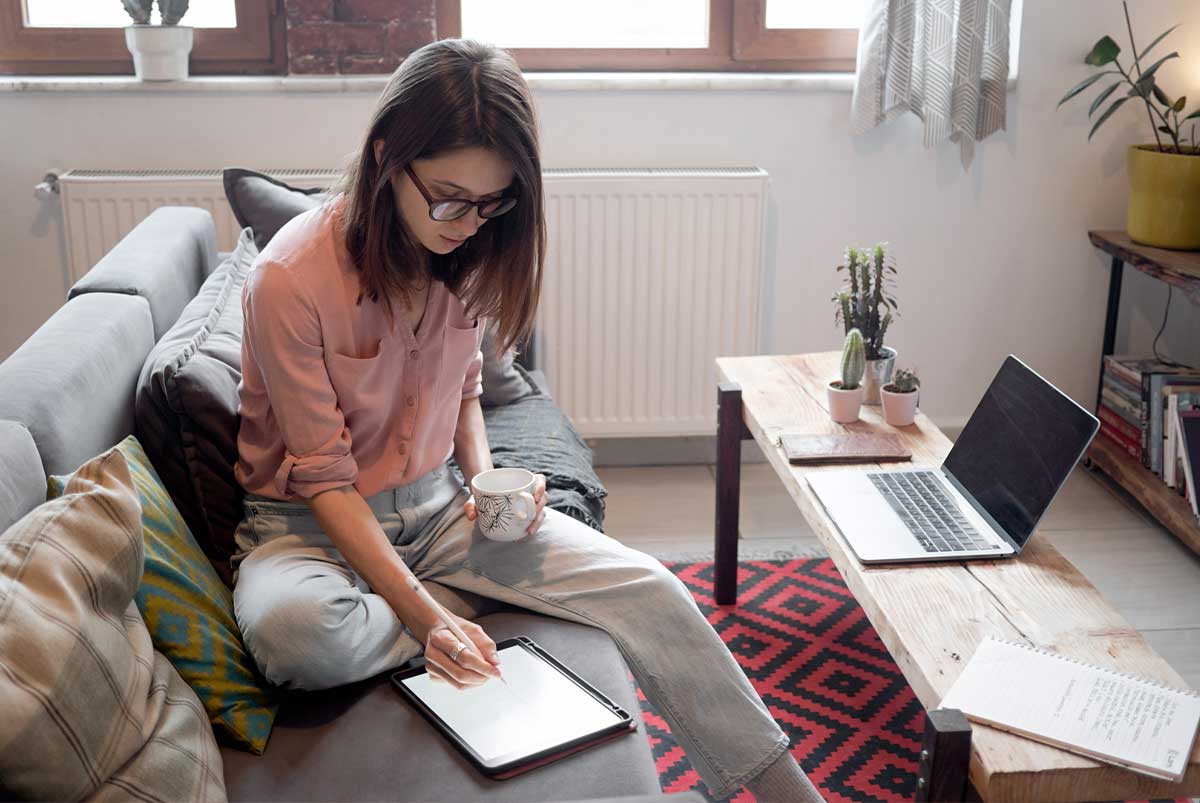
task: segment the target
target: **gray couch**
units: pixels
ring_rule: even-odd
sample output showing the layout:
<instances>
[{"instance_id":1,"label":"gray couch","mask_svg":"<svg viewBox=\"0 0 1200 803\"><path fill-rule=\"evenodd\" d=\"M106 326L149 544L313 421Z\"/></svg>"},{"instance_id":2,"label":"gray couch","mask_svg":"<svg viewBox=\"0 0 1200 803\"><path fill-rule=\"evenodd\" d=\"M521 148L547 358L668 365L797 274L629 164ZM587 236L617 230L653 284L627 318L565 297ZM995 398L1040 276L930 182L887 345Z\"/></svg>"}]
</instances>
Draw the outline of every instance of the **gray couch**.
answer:
<instances>
[{"instance_id":1,"label":"gray couch","mask_svg":"<svg viewBox=\"0 0 1200 803\"><path fill-rule=\"evenodd\" d=\"M133 432L134 389L145 358L218 262L211 215L198 208L162 207L140 225L74 289L69 300L0 366L0 532L45 500L47 473L66 474ZM338 690L285 696L264 756L222 748L225 776L230 800L356 800L533 801L660 797L652 755L643 730L511 780L494 783L479 774L393 691L385 675ZM531 636L637 716L638 707L625 664L611 639L599 630L511 610L485 616L480 622L496 640L518 634Z\"/></svg>"}]
</instances>

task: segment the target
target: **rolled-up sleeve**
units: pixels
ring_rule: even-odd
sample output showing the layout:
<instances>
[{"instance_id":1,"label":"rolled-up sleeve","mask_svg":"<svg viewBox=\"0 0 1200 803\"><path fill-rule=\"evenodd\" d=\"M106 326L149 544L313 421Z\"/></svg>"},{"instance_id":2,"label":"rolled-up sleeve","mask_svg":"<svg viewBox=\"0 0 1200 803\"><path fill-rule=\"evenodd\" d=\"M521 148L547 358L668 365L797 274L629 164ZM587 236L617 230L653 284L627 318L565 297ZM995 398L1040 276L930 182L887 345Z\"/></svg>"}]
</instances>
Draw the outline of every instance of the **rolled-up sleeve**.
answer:
<instances>
[{"instance_id":1,"label":"rolled-up sleeve","mask_svg":"<svg viewBox=\"0 0 1200 803\"><path fill-rule=\"evenodd\" d=\"M268 261L258 264L248 277L242 296L245 342L261 374L265 390L284 445L283 459L275 474L275 488L285 497L307 499L323 491L356 483L359 469L351 450L351 437L325 365L323 341L317 309L286 266Z\"/></svg>"},{"instance_id":2,"label":"rolled-up sleeve","mask_svg":"<svg viewBox=\"0 0 1200 803\"><path fill-rule=\"evenodd\" d=\"M481 396L483 391L482 376L483 355L481 350L484 330L484 321L479 319L476 326L476 349L475 356L468 365L462 390L462 399L469 399Z\"/></svg>"}]
</instances>

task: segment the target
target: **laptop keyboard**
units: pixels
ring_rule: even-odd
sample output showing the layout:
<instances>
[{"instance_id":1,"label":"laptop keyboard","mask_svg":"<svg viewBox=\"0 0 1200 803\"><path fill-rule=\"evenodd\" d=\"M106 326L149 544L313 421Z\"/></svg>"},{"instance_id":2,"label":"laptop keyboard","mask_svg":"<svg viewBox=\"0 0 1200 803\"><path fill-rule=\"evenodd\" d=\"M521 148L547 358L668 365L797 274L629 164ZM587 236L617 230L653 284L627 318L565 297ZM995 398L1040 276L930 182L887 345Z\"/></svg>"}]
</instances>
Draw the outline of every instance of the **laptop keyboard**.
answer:
<instances>
[{"instance_id":1,"label":"laptop keyboard","mask_svg":"<svg viewBox=\"0 0 1200 803\"><path fill-rule=\"evenodd\" d=\"M937 553L1000 549L999 545L987 541L966 519L942 488L935 472L916 472L867 474L868 478L885 498L926 552Z\"/></svg>"}]
</instances>

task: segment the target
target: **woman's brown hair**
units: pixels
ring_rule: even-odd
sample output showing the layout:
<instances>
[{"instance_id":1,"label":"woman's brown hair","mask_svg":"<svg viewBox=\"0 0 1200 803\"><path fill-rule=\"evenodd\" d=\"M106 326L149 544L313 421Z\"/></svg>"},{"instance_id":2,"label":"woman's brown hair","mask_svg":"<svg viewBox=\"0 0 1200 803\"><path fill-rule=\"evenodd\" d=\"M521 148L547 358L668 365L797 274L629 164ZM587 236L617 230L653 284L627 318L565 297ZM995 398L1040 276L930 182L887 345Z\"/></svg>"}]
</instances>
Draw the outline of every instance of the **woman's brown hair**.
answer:
<instances>
[{"instance_id":1,"label":"woman's brown hair","mask_svg":"<svg viewBox=\"0 0 1200 803\"><path fill-rule=\"evenodd\" d=\"M346 193L343 221L346 245L352 261L359 271L362 296L382 303L391 318L393 300L409 301L411 291L425 278L425 266L465 303L469 314L498 321L497 346L502 351L526 339L531 332L539 298L546 239L540 162L534 109L529 89L513 57L499 48L467 39L445 39L422 47L407 57L390 79L381 96L359 154L352 160L334 191ZM513 209L481 226L476 234L447 255L427 251L404 227L389 179L400 175L414 159L432 157L449 150L475 146L493 150L512 165L518 203ZM379 162L372 144L378 139L385 141Z\"/></svg>"}]
</instances>

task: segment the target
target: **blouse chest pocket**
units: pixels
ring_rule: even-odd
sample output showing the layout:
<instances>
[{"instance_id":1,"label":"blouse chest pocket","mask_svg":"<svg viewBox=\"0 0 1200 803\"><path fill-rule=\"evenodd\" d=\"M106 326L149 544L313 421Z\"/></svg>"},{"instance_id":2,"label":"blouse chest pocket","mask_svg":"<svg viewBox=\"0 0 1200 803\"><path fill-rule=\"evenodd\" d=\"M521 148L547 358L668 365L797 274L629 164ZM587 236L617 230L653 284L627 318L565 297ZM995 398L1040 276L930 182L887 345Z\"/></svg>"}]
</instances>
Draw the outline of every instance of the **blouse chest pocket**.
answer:
<instances>
[{"instance_id":1,"label":"blouse chest pocket","mask_svg":"<svg viewBox=\"0 0 1200 803\"><path fill-rule=\"evenodd\" d=\"M392 362L384 341L379 341L373 353L369 352L363 357L330 351L325 352L325 361L330 380L337 397L338 405L345 414L367 407L382 405L393 394L400 378Z\"/></svg>"},{"instance_id":2,"label":"blouse chest pocket","mask_svg":"<svg viewBox=\"0 0 1200 803\"><path fill-rule=\"evenodd\" d=\"M465 382L468 369L479 350L478 338L479 330L477 320L475 326L470 328L458 328L448 325L445 329L441 378L439 394L444 397L461 397L462 387Z\"/></svg>"}]
</instances>

